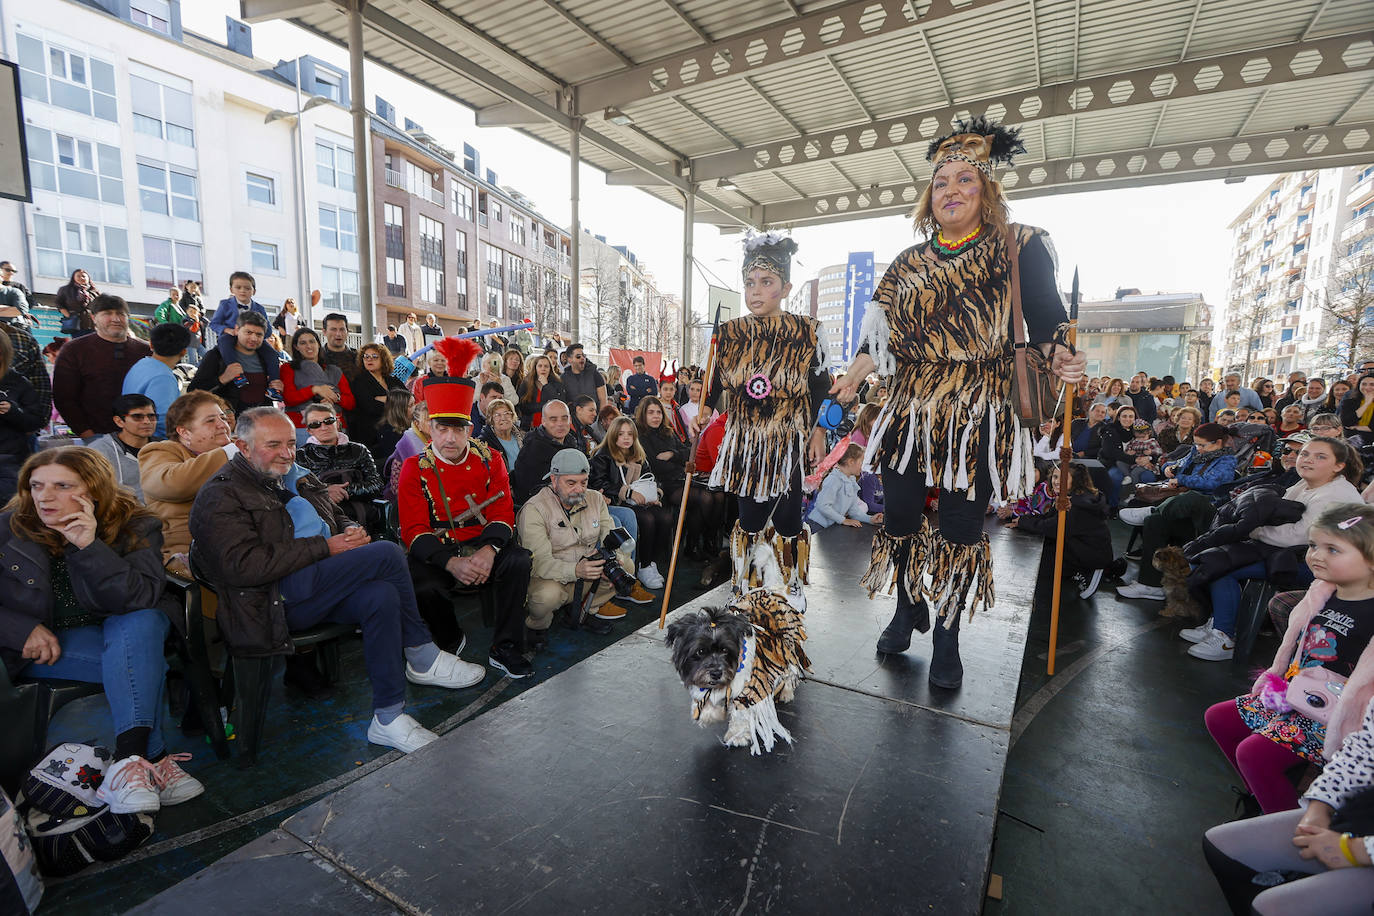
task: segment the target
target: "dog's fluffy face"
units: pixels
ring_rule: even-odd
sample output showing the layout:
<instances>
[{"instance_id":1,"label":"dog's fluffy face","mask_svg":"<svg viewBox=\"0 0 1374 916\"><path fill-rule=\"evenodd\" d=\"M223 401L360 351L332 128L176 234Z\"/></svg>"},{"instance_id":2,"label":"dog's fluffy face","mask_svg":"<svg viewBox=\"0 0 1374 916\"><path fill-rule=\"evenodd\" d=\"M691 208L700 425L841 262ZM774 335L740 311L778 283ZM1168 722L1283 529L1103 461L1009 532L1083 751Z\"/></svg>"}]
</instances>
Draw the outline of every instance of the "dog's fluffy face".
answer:
<instances>
[{"instance_id":1,"label":"dog's fluffy face","mask_svg":"<svg viewBox=\"0 0 1374 916\"><path fill-rule=\"evenodd\" d=\"M667 628L665 643L672 651L672 661L685 686L711 690L728 685L736 674L743 645L751 627L744 616L721 608L708 608L679 615Z\"/></svg>"},{"instance_id":2,"label":"dog's fluffy face","mask_svg":"<svg viewBox=\"0 0 1374 916\"><path fill-rule=\"evenodd\" d=\"M1170 546L1157 550L1153 558L1153 564L1156 569L1168 576L1176 576L1182 578L1186 578L1190 570L1190 565L1182 550L1175 546Z\"/></svg>"}]
</instances>

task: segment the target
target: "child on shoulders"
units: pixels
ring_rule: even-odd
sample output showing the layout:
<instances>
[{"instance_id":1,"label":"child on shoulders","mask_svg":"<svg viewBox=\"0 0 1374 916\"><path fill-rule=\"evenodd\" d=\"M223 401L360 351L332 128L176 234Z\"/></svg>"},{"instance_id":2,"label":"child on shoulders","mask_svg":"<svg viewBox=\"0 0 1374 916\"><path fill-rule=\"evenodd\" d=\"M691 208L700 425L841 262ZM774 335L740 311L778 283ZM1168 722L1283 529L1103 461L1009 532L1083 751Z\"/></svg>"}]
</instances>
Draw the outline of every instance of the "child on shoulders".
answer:
<instances>
[{"instance_id":1,"label":"child on shoulders","mask_svg":"<svg viewBox=\"0 0 1374 916\"><path fill-rule=\"evenodd\" d=\"M266 322L268 318L265 308L253 299L256 289L253 276L245 271L236 271L231 274L229 283L231 295L220 302L210 322L210 328L216 339L216 346L226 365L236 362L242 362L243 357L236 352L237 338L234 333L241 313L251 311L259 313ZM256 351L269 385L280 378L280 355L265 338Z\"/></svg>"}]
</instances>

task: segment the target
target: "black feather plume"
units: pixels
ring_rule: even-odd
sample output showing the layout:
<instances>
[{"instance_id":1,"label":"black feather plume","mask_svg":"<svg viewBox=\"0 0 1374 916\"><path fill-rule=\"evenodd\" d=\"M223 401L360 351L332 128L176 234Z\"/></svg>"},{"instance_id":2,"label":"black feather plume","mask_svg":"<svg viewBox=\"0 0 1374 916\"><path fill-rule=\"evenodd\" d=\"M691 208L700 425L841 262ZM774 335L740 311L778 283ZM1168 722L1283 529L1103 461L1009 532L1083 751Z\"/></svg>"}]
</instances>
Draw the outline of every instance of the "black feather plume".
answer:
<instances>
[{"instance_id":1,"label":"black feather plume","mask_svg":"<svg viewBox=\"0 0 1374 916\"><path fill-rule=\"evenodd\" d=\"M975 134L991 137L990 150L990 162L1010 165L1014 156L1027 151L1020 137L1020 129L1007 127L989 120L984 114L969 119L956 121L952 131L934 140L929 144L926 159L931 161L942 144L954 137L966 134Z\"/></svg>"}]
</instances>

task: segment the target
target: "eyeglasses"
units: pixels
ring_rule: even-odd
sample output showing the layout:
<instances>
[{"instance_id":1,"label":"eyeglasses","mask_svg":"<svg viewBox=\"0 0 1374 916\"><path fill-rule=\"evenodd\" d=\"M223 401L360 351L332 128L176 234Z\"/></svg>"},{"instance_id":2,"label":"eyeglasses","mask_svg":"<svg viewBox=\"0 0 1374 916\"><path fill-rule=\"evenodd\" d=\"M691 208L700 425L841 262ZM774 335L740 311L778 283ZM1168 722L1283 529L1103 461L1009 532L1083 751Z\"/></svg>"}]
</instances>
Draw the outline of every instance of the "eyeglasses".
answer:
<instances>
[{"instance_id":1,"label":"eyeglasses","mask_svg":"<svg viewBox=\"0 0 1374 916\"><path fill-rule=\"evenodd\" d=\"M368 359L381 360L381 355L374 352L370 352L363 354L363 359Z\"/></svg>"},{"instance_id":2,"label":"eyeglasses","mask_svg":"<svg viewBox=\"0 0 1374 916\"><path fill-rule=\"evenodd\" d=\"M324 426L330 426L335 425L337 418L332 416L325 419L317 421L313 421L307 424L307 428L311 430L319 429Z\"/></svg>"},{"instance_id":3,"label":"eyeglasses","mask_svg":"<svg viewBox=\"0 0 1374 916\"><path fill-rule=\"evenodd\" d=\"M1300 447L1285 447L1283 450L1283 454L1296 454L1300 453L1301 449Z\"/></svg>"},{"instance_id":4,"label":"eyeglasses","mask_svg":"<svg viewBox=\"0 0 1374 916\"><path fill-rule=\"evenodd\" d=\"M130 413L126 415L125 419L139 421L156 421L158 414L151 412L147 412L143 413Z\"/></svg>"}]
</instances>

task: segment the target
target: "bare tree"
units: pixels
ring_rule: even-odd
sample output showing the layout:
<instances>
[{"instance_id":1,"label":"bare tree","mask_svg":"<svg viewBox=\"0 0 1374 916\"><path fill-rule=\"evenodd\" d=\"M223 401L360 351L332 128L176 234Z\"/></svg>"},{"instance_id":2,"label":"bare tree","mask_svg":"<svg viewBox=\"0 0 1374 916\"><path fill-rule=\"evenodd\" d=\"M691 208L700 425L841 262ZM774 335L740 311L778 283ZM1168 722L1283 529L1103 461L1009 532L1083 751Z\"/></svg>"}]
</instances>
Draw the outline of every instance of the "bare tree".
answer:
<instances>
[{"instance_id":1,"label":"bare tree","mask_svg":"<svg viewBox=\"0 0 1374 916\"><path fill-rule=\"evenodd\" d=\"M560 319L563 304L559 280L559 258L557 250L542 245L540 258L529 262L529 276L526 283L527 299L527 309L534 324L534 334L542 338L549 334L562 331Z\"/></svg>"},{"instance_id":2,"label":"bare tree","mask_svg":"<svg viewBox=\"0 0 1374 916\"><path fill-rule=\"evenodd\" d=\"M1271 309L1259 299L1246 304L1233 302L1226 312L1226 319L1229 331L1228 338L1233 342L1237 340L1241 341L1243 352L1243 363L1239 366L1233 363L1226 370L1239 372L1243 379L1251 379L1250 367L1260 346L1259 340L1264 323L1270 315Z\"/></svg>"},{"instance_id":3,"label":"bare tree","mask_svg":"<svg viewBox=\"0 0 1374 916\"><path fill-rule=\"evenodd\" d=\"M591 339L597 352L605 353L610 342L614 340L615 318L621 295L620 280L620 261L618 253L604 245L585 245L585 255L591 255L583 269L582 287L579 306L582 310L583 327L592 331Z\"/></svg>"},{"instance_id":4,"label":"bare tree","mask_svg":"<svg viewBox=\"0 0 1374 916\"><path fill-rule=\"evenodd\" d=\"M1320 342L1325 360L1344 368L1353 367L1374 356L1374 235L1368 234L1353 241L1345 247L1343 253L1333 259L1325 284L1314 291L1324 317Z\"/></svg>"}]
</instances>

